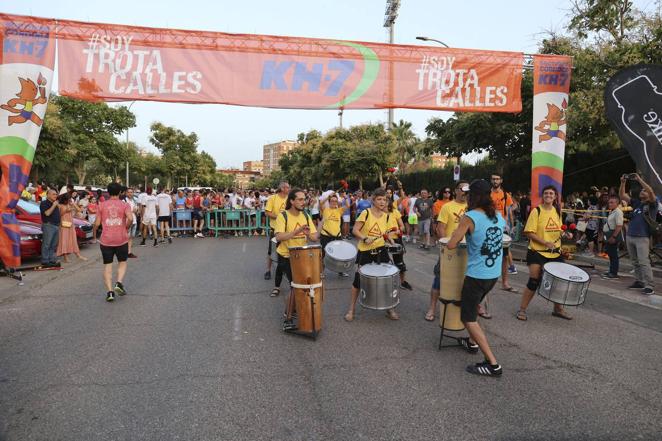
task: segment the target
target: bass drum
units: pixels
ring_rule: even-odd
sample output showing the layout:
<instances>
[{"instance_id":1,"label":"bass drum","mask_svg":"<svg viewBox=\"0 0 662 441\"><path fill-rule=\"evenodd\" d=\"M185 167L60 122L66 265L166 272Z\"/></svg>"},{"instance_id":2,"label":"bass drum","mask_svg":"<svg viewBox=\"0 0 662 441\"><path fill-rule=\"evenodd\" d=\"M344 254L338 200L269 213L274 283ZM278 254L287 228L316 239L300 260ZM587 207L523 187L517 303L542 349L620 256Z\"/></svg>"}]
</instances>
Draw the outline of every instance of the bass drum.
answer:
<instances>
[{"instance_id":1,"label":"bass drum","mask_svg":"<svg viewBox=\"0 0 662 441\"><path fill-rule=\"evenodd\" d=\"M359 268L360 286L359 302L362 307L375 310L387 310L395 307L400 303L399 294L399 271L397 267L391 264L379 263L370 263Z\"/></svg>"},{"instance_id":2,"label":"bass drum","mask_svg":"<svg viewBox=\"0 0 662 441\"><path fill-rule=\"evenodd\" d=\"M353 243L343 240L335 240L327 244L324 250L325 252L324 265L327 270L338 273L350 271L355 262L357 254L357 248Z\"/></svg>"}]
</instances>

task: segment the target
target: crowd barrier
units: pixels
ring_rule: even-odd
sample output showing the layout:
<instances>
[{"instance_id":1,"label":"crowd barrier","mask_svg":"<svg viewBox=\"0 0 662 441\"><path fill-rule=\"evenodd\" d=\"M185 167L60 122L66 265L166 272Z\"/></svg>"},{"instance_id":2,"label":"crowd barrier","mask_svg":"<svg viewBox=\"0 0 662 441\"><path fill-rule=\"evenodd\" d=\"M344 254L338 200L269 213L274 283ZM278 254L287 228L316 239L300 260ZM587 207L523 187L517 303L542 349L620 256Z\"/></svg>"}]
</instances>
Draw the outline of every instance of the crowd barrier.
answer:
<instances>
[{"instance_id":1,"label":"crowd barrier","mask_svg":"<svg viewBox=\"0 0 662 441\"><path fill-rule=\"evenodd\" d=\"M193 233L192 220L192 215L191 217L192 210L188 209L176 209L171 213L170 231L180 233Z\"/></svg>"},{"instance_id":2,"label":"crowd barrier","mask_svg":"<svg viewBox=\"0 0 662 441\"><path fill-rule=\"evenodd\" d=\"M258 211L247 209L220 209L206 212L205 223L206 228L213 233L215 237L226 232L254 234L258 230L262 231L268 227L268 218L263 211Z\"/></svg>"}]
</instances>

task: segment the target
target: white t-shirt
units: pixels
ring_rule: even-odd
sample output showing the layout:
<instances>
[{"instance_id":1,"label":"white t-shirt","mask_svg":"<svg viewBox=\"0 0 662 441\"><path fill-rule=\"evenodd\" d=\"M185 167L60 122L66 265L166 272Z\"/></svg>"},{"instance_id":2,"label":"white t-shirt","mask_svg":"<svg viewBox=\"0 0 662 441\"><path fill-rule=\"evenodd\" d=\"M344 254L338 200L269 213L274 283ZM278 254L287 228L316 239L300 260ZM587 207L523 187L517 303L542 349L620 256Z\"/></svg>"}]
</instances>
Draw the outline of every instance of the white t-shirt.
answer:
<instances>
[{"instance_id":1,"label":"white t-shirt","mask_svg":"<svg viewBox=\"0 0 662 441\"><path fill-rule=\"evenodd\" d=\"M253 209L255 205L255 198L253 197L246 197L243 202L244 206L245 207L249 209Z\"/></svg>"},{"instance_id":2,"label":"white t-shirt","mask_svg":"<svg viewBox=\"0 0 662 441\"><path fill-rule=\"evenodd\" d=\"M409 208L408 215L410 216L415 214L414 207L415 207L415 203L417 199L416 197L411 197L410 200L409 204Z\"/></svg>"},{"instance_id":3,"label":"white t-shirt","mask_svg":"<svg viewBox=\"0 0 662 441\"><path fill-rule=\"evenodd\" d=\"M335 190L326 190L326 191L322 193L319 199L319 201L326 199L323 205L324 206L319 207L319 210L323 211L324 209L329 208L329 206L328 199L330 195L335 193Z\"/></svg>"},{"instance_id":4,"label":"white t-shirt","mask_svg":"<svg viewBox=\"0 0 662 441\"><path fill-rule=\"evenodd\" d=\"M171 196L165 193L159 193L156 198L157 198L157 202L159 211L159 216L170 216L170 206L172 202Z\"/></svg>"},{"instance_id":5,"label":"white t-shirt","mask_svg":"<svg viewBox=\"0 0 662 441\"><path fill-rule=\"evenodd\" d=\"M143 199L142 204L145 208L143 217L146 219L155 219L157 216L156 209L157 201L157 197L154 195L148 195L146 193Z\"/></svg>"},{"instance_id":6,"label":"white t-shirt","mask_svg":"<svg viewBox=\"0 0 662 441\"><path fill-rule=\"evenodd\" d=\"M131 198L128 198L128 196L125 200L126 203L130 206L131 210L134 215L133 218L133 222L132 222L134 225L137 224L137 217L135 214L135 209L136 205L135 201Z\"/></svg>"}]
</instances>

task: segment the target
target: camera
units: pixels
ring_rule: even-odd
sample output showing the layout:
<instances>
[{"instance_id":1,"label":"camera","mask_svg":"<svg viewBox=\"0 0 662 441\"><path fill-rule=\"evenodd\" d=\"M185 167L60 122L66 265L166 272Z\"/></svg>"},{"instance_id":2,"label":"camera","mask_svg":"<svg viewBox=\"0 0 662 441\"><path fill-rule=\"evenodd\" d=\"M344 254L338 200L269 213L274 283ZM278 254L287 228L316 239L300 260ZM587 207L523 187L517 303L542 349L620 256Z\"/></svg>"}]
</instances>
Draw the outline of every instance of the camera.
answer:
<instances>
[{"instance_id":1,"label":"camera","mask_svg":"<svg viewBox=\"0 0 662 441\"><path fill-rule=\"evenodd\" d=\"M622 178L630 180L636 180L637 178L637 177L636 173L632 173L628 174L623 174Z\"/></svg>"}]
</instances>

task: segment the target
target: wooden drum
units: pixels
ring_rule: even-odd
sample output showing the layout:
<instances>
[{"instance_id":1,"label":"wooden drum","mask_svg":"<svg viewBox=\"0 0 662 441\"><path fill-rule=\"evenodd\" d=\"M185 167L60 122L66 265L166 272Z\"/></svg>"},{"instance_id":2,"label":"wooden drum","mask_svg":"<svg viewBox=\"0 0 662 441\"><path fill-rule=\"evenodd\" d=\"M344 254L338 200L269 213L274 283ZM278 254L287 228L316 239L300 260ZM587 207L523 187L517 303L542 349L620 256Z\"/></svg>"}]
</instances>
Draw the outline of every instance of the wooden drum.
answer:
<instances>
[{"instance_id":1,"label":"wooden drum","mask_svg":"<svg viewBox=\"0 0 662 441\"><path fill-rule=\"evenodd\" d=\"M439 297L441 302L440 309L440 326L447 330L456 331L460 331L465 329L460 317L460 307L461 295L468 259L465 240L463 240L456 249L450 250L445 247L450 237L439 239L440 249L440 293Z\"/></svg>"},{"instance_id":2,"label":"wooden drum","mask_svg":"<svg viewBox=\"0 0 662 441\"><path fill-rule=\"evenodd\" d=\"M321 275L323 271L322 258L322 249L320 245L309 245L289 248L293 290L298 318L297 328L299 332L310 333L317 333L322 328L322 315L323 289Z\"/></svg>"}]
</instances>

